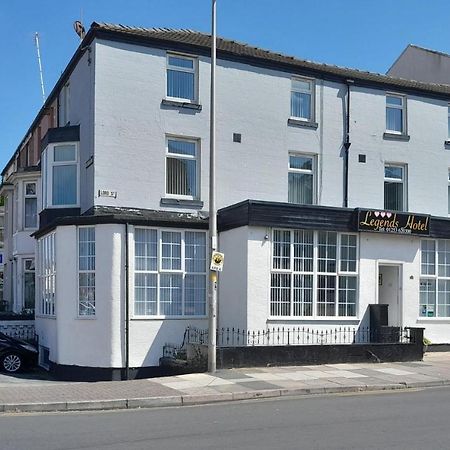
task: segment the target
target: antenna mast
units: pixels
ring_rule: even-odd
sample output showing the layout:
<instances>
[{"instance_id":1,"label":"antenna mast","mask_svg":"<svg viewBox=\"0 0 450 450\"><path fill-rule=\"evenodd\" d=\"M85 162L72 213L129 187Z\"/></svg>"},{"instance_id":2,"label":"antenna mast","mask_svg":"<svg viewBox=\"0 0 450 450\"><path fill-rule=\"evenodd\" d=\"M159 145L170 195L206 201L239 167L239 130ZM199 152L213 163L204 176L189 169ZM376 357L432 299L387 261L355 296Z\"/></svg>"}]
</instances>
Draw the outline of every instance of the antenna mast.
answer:
<instances>
[{"instance_id":1,"label":"antenna mast","mask_svg":"<svg viewBox=\"0 0 450 450\"><path fill-rule=\"evenodd\" d=\"M39 36L37 32L35 34L35 44L36 46L38 63L40 76L41 89L42 93L43 102L44 104L46 99L45 94L44 83L43 78L43 74L41 60L39 42Z\"/></svg>"}]
</instances>

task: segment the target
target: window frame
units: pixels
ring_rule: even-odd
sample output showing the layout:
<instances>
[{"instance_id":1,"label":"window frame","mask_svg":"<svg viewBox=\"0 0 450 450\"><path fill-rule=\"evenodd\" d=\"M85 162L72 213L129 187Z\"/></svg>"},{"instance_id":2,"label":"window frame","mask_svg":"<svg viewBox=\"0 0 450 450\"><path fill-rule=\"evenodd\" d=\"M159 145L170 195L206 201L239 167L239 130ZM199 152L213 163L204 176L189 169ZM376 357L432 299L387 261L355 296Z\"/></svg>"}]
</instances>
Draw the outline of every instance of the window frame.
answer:
<instances>
[{"instance_id":1,"label":"window frame","mask_svg":"<svg viewBox=\"0 0 450 450\"><path fill-rule=\"evenodd\" d=\"M291 278L290 289L290 314L285 316L281 315L272 315L271 310L272 296L271 292L273 283L269 280L269 307L268 316L269 320L311 320L316 321L355 320L359 320L359 310L360 272L359 263L360 241L358 233L348 232L338 232L318 230L297 230L286 228L273 228L271 231L271 254L270 277L274 274L289 274ZM294 233L300 231L313 233L312 271L294 271ZM294 315L294 284L293 280L295 275L312 275L312 315ZM319 271L319 232L336 233L336 267L334 272L329 272ZM334 300L335 312L334 316L328 315L318 315L318 281L320 276L331 276L335 278L335 296ZM339 280L343 277L356 277L355 305L355 315L339 315ZM286 232L290 232L290 243L289 268L274 268L274 236L276 231ZM349 271L341 270L341 248L343 235L354 236L356 240L355 271Z\"/></svg>"},{"instance_id":2,"label":"window frame","mask_svg":"<svg viewBox=\"0 0 450 450\"><path fill-rule=\"evenodd\" d=\"M43 208L50 208L54 209L59 208L76 208L80 206L80 162L79 141L71 141L69 142L61 142L49 144L42 154L43 167L45 168L42 172L42 198ZM53 168L57 166L72 166L76 165L76 203L71 204L53 205ZM71 145L75 146L75 159L72 161L54 161L54 149L60 146L71 146Z\"/></svg>"},{"instance_id":3,"label":"window frame","mask_svg":"<svg viewBox=\"0 0 450 450\"><path fill-rule=\"evenodd\" d=\"M78 226L77 229L77 319L97 319L96 288L96 260L97 256L96 235L96 227L92 225L88 225L84 226ZM80 294L80 274L94 274L94 306L92 314L80 314L80 307L81 303ZM94 241L83 241L86 242L94 242L94 255L83 255L83 257L93 256L94 260L94 269L80 269L80 257L82 256L80 253L80 229L94 229Z\"/></svg>"},{"instance_id":4,"label":"window frame","mask_svg":"<svg viewBox=\"0 0 450 450\"><path fill-rule=\"evenodd\" d=\"M23 230L34 230L38 228L38 209L39 211L38 204L38 181L36 180L29 181L27 180L23 182ZM31 227L27 227L26 224L26 199L35 199L36 201L36 222L35 226ZM35 193L36 194L32 195L26 193L27 187L30 183L35 185Z\"/></svg>"},{"instance_id":5,"label":"window frame","mask_svg":"<svg viewBox=\"0 0 450 450\"><path fill-rule=\"evenodd\" d=\"M177 320L190 319L203 319L208 317L208 240L206 231L197 229L187 229L159 228L147 226L133 226L129 233L130 261L130 281L131 303L130 308L131 318L137 320L150 320L173 319ZM135 235L136 229L151 230L156 231L157 247L157 255L156 270L136 270L136 266L135 261L136 257L135 252ZM157 278L156 285L156 314L136 314L135 276L139 273L146 273L155 274ZM168 274L177 274L182 276L182 281L181 288L182 292L181 297L181 315L171 315L161 314L161 275L166 275ZM205 315L185 315L186 303L186 294L185 283L186 275L200 275L205 277ZM186 272L186 233L191 232L205 234L205 272ZM172 232L181 233L181 239L180 241L181 249L180 253L181 261L180 269L162 269L162 232Z\"/></svg>"},{"instance_id":6,"label":"window frame","mask_svg":"<svg viewBox=\"0 0 450 450\"><path fill-rule=\"evenodd\" d=\"M186 54L173 52L166 52L165 79L165 99L178 102L195 104L199 104L199 68L198 57L193 55ZM194 73L194 87L193 85L194 98L192 99L181 97L173 97L168 94L168 70L180 71L179 72ZM191 60L193 63L193 69L170 65L169 60L170 57L174 57L182 59Z\"/></svg>"},{"instance_id":7,"label":"window frame","mask_svg":"<svg viewBox=\"0 0 450 450\"><path fill-rule=\"evenodd\" d=\"M165 144L164 179L164 198L191 200L200 200L201 196L200 190L201 186L200 178L201 174L200 159L200 139L193 137L188 137L172 135L166 135ZM196 164L196 195L171 194L167 192L168 171L167 162L168 158L179 159L194 160ZM195 156L173 153L169 153L169 140L176 140L186 142L194 143L195 147Z\"/></svg>"},{"instance_id":8,"label":"window frame","mask_svg":"<svg viewBox=\"0 0 450 450\"><path fill-rule=\"evenodd\" d=\"M35 257L30 256L26 256L21 259L22 263L22 276L23 274L22 281L22 310L27 309L32 309L34 312L36 308L35 301L35 297L34 300L34 308L26 308L25 296L26 288L25 290L26 280L26 273L34 273L34 297L36 296L36 290L37 286L36 279L37 278L36 273L36 261ZM32 261L34 266L33 270L27 268L27 261Z\"/></svg>"},{"instance_id":9,"label":"window frame","mask_svg":"<svg viewBox=\"0 0 450 450\"><path fill-rule=\"evenodd\" d=\"M289 174L293 173L312 174L312 201L311 205L317 205L317 180L318 168L317 155L310 153L305 153L293 151L289 151L288 156L288 202L292 204L301 205L309 205L309 203L299 203L289 202ZM296 156L310 158L312 161L312 170L290 168L290 156Z\"/></svg>"},{"instance_id":10,"label":"window frame","mask_svg":"<svg viewBox=\"0 0 450 450\"><path fill-rule=\"evenodd\" d=\"M316 92L316 80L313 78L306 77L294 75L290 79L290 111L289 115L290 119L297 121L302 121L306 123L314 123L316 114L316 102L315 98ZM310 117L306 118L298 116L293 115L292 106L292 96L293 92L308 94L310 95ZM310 83L311 87L309 90L303 89L298 89L294 88L294 81L306 82Z\"/></svg>"},{"instance_id":11,"label":"window frame","mask_svg":"<svg viewBox=\"0 0 450 450\"><path fill-rule=\"evenodd\" d=\"M387 209L385 199L386 191L386 182L393 183L402 184L403 186L402 205L402 209L396 211L400 212L404 212L408 211L408 173L406 164L391 162L385 162L383 168L383 209L391 211L388 207ZM397 178L386 177L386 167L394 167L402 169L402 178L400 182Z\"/></svg>"},{"instance_id":12,"label":"window frame","mask_svg":"<svg viewBox=\"0 0 450 450\"><path fill-rule=\"evenodd\" d=\"M37 288L39 293L39 301L36 308L38 312L37 315L45 317L55 318L57 313L56 292L57 292L56 279L56 232L52 232L39 239L37 243L38 247L37 262L38 262L36 274L38 278ZM46 294L50 294L51 298L47 301ZM45 287L49 287L49 289L44 291ZM50 262L47 266L46 262Z\"/></svg>"},{"instance_id":13,"label":"window frame","mask_svg":"<svg viewBox=\"0 0 450 450\"><path fill-rule=\"evenodd\" d=\"M450 245L450 240L446 239L420 239L420 266L419 289L418 319L418 321L425 320L435 321L450 320L450 314L446 316L439 315L439 281L443 281L450 282L450 276L439 275L439 241L445 241L446 245ZM435 316L421 315L422 302L420 297L422 280L432 280L435 286L434 293L434 306ZM434 273L427 274L422 272L423 260L423 252L424 254L422 243L426 241L434 243Z\"/></svg>"},{"instance_id":14,"label":"window frame","mask_svg":"<svg viewBox=\"0 0 450 450\"><path fill-rule=\"evenodd\" d=\"M448 170L448 178L447 187L448 205L448 215L450 218L450 167Z\"/></svg>"},{"instance_id":15,"label":"window frame","mask_svg":"<svg viewBox=\"0 0 450 450\"><path fill-rule=\"evenodd\" d=\"M398 136L403 136L407 135L407 99L406 95L397 93L390 92L386 92L385 101L385 129L386 133L391 134L400 135ZM400 131L388 129L387 112L388 108L393 109L397 109L402 111L402 130ZM401 105L392 105L387 103L387 97L392 97L397 98L401 100Z\"/></svg>"}]
</instances>

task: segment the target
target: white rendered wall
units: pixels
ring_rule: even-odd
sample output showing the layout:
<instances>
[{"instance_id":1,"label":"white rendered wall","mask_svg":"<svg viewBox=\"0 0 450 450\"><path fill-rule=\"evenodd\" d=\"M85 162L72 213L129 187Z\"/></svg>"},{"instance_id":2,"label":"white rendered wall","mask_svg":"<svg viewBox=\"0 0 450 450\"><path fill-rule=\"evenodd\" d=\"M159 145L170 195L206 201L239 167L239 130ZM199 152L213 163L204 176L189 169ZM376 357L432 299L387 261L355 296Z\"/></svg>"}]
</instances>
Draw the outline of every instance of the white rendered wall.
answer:
<instances>
[{"instance_id":1,"label":"white rendered wall","mask_svg":"<svg viewBox=\"0 0 450 450\"><path fill-rule=\"evenodd\" d=\"M117 191L117 198L95 198L95 204L153 209L160 209L160 201L165 195L165 135L192 137L200 139L201 198L207 210L208 185L209 117L209 59L199 56L200 102L203 108L200 113L161 106L161 100L165 97L166 81L166 52L162 50L109 42L97 41L96 47L95 140L95 190L106 189ZM217 151L217 196L218 208L249 198L287 202L288 170L288 151L312 153L322 160L322 153L328 152L323 168L328 172L327 181L319 190L323 205L342 205L342 160L340 156L340 147L342 140L342 86L335 83L319 82L316 91L316 119L322 122L318 130L288 126L290 98L290 74L257 68L242 64L219 60L217 70ZM242 143L232 143L233 132L242 133ZM116 176L118 161L121 169L120 181Z\"/></svg>"},{"instance_id":2,"label":"white rendered wall","mask_svg":"<svg viewBox=\"0 0 450 450\"><path fill-rule=\"evenodd\" d=\"M59 226L56 231L56 320L37 315L36 326L41 344L50 348L50 360L58 364L91 367L125 367L124 327L125 323L125 225L119 224L96 225L96 316L78 317L77 232L78 228L74 226ZM184 318L163 320L159 319L138 319L133 317L133 249L130 245L130 367L159 366L159 360L163 355L163 346L167 343L181 345L185 329L189 324L203 329L207 327L207 319Z\"/></svg>"},{"instance_id":3,"label":"white rendered wall","mask_svg":"<svg viewBox=\"0 0 450 450\"><path fill-rule=\"evenodd\" d=\"M411 140L407 142L383 139L386 125L385 118L386 91L356 87L352 87L351 108L351 138L349 176L349 207L384 208L384 166L386 162L403 164L407 165L408 210L446 217L448 213L447 198L447 180L450 163L450 153L445 147L444 142L447 137L447 102L414 96L407 96L407 129ZM358 154L366 154L367 163L358 163Z\"/></svg>"},{"instance_id":4,"label":"white rendered wall","mask_svg":"<svg viewBox=\"0 0 450 450\"><path fill-rule=\"evenodd\" d=\"M219 248L226 256L223 272L219 273L218 286L218 328L234 327L247 329L249 316L247 308L249 303L248 290L249 284L248 249L248 227L241 227L220 233Z\"/></svg>"},{"instance_id":5,"label":"white rendered wall","mask_svg":"<svg viewBox=\"0 0 450 450\"><path fill-rule=\"evenodd\" d=\"M289 152L302 152L316 155L318 162L317 186L319 205L343 206L343 161L342 154L346 85L316 79L316 118L318 130L288 125L291 74L219 59L217 69L217 203L220 208L248 198L275 201L287 201L287 172ZM95 127L95 193L99 189L117 190L117 198L95 198L95 204L153 209L161 209L160 200L165 196L165 135L192 137L200 140L201 197L207 210L208 192L209 111L209 58L199 56L199 101L203 108L200 112L160 106L166 90L166 52L160 49L96 40ZM409 142L384 139L386 90L351 86L351 139L349 175L349 207L383 208L383 169L386 162L404 163L408 168L408 210L443 216L447 215L447 172L450 165L450 152L445 150L444 141L447 137L447 102L414 96L407 96L407 115ZM242 143L232 143L233 132L242 133ZM358 163L358 154L366 154L367 163ZM115 175L120 161L120 179Z\"/></svg>"},{"instance_id":6,"label":"white rendered wall","mask_svg":"<svg viewBox=\"0 0 450 450\"><path fill-rule=\"evenodd\" d=\"M86 51L75 67L69 78L70 90L70 96L68 116L71 125L80 125L80 201L81 213L88 209L93 205L94 188L94 168L92 165L86 169L86 163L90 157L94 155L94 124L95 120L94 115L94 81L95 59L95 45L90 46L91 51Z\"/></svg>"}]
</instances>

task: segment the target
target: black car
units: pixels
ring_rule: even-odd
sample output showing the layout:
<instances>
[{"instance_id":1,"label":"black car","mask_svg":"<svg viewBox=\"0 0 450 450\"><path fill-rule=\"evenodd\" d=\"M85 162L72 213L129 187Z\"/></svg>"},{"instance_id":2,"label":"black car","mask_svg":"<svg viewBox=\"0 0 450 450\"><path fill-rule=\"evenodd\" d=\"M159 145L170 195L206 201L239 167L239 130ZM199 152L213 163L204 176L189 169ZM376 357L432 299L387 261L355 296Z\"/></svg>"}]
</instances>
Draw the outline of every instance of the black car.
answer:
<instances>
[{"instance_id":1,"label":"black car","mask_svg":"<svg viewBox=\"0 0 450 450\"><path fill-rule=\"evenodd\" d=\"M27 342L22 340L10 337L0 332L0 370L10 373L16 373L26 368L36 365L37 361L38 350L34 346Z\"/></svg>"}]
</instances>

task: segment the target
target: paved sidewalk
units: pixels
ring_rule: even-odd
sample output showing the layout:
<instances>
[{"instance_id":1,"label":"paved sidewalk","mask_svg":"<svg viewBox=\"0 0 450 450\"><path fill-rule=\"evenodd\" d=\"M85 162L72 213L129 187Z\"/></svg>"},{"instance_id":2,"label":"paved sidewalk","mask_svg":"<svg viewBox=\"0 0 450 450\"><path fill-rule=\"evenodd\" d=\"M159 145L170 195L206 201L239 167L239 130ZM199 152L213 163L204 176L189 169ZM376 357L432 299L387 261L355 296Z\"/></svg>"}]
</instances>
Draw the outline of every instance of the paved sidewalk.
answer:
<instances>
[{"instance_id":1,"label":"paved sidewalk","mask_svg":"<svg viewBox=\"0 0 450 450\"><path fill-rule=\"evenodd\" d=\"M335 364L315 366L299 366L221 370L213 376L206 374L194 374L129 381L105 382L61 382L48 380L38 374L19 379L5 375L0 375L0 412L15 412L118 409L163 406L177 406L246 399L361 391L411 388L450 385L450 352L448 353L430 353L425 355L424 362L344 364Z\"/></svg>"}]
</instances>

